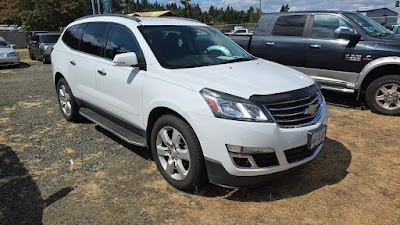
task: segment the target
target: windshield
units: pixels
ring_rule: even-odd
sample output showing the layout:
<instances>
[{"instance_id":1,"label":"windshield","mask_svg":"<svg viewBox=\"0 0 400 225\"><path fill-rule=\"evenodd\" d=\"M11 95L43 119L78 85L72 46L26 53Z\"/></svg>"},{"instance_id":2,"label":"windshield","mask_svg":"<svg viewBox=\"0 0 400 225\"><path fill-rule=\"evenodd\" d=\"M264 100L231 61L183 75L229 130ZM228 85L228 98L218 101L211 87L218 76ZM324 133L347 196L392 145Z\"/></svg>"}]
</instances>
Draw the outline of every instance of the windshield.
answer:
<instances>
[{"instance_id":1,"label":"windshield","mask_svg":"<svg viewBox=\"0 0 400 225\"><path fill-rule=\"evenodd\" d=\"M0 48L10 48L10 45L6 42L5 41L0 39Z\"/></svg>"},{"instance_id":2,"label":"windshield","mask_svg":"<svg viewBox=\"0 0 400 225\"><path fill-rule=\"evenodd\" d=\"M204 26L140 26L139 29L149 45L159 62L164 68L176 69L177 68L187 68L221 64L239 61L246 61L255 59L224 35L210 27Z\"/></svg>"},{"instance_id":3,"label":"windshield","mask_svg":"<svg viewBox=\"0 0 400 225\"><path fill-rule=\"evenodd\" d=\"M392 34L392 32L388 30L375 21L363 15L359 14L355 14L351 13L352 14L346 14L348 17L360 25L364 30L368 32L368 34L375 37L379 37L379 36Z\"/></svg>"},{"instance_id":4,"label":"windshield","mask_svg":"<svg viewBox=\"0 0 400 225\"><path fill-rule=\"evenodd\" d=\"M61 36L58 34L56 35L41 35L40 38L40 42L43 43L56 43L58 39Z\"/></svg>"}]
</instances>

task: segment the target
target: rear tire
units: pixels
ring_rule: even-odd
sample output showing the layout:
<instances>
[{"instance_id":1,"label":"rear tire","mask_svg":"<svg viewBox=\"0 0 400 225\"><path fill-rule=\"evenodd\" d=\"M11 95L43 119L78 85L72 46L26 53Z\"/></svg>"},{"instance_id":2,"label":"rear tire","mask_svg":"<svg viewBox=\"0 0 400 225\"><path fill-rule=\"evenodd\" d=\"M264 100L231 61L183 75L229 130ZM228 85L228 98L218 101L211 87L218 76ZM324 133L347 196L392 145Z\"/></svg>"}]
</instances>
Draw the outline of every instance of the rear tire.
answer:
<instances>
[{"instance_id":1,"label":"rear tire","mask_svg":"<svg viewBox=\"0 0 400 225\"><path fill-rule=\"evenodd\" d=\"M388 115L396 116L400 115L400 75L388 75L379 78L373 81L368 87L366 93L366 102L373 112L381 114Z\"/></svg>"},{"instance_id":2,"label":"rear tire","mask_svg":"<svg viewBox=\"0 0 400 225\"><path fill-rule=\"evenodd\" d=\"M77 122L81 120L81 117L79 113L79 107L75 100L75 99L70 88L68 84L64 78L62 78L58 81L57 86L57 92L58 100L61 112L65 119L69 120L67 121Z\"/></svg>"},{"instance_id":3,"label":"rear tire","mask_svg":"<svg viewBox=\"0 0 400 225\"><path fill-rule=\"evenodd\" d=\"M161 174L167 182L176 188L185 191L189 191L194 189L203 187L208 181L206 168L203 155L200 144L194 131L188 123L179 117L172 115L163 115L154 124L151 135L151 145L150 147L157 167Z\"/></svg>"}]
</instances>

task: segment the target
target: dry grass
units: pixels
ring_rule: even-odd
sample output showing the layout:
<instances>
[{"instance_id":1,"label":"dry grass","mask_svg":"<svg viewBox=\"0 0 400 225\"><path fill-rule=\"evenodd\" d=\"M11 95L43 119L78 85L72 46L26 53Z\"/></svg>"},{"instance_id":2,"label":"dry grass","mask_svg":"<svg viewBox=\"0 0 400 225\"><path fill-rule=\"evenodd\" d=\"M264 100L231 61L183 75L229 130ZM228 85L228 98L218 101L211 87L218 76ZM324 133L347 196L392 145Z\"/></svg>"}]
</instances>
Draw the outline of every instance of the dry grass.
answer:
<instances>
[{"instance_id":1,"label":"dry grass","mask_svg":"<svg viewBox=\"0 0 400 225\"><path fill-rule=\"evenodd\" d=\"M100 129L95 129L94 124L75 124L66 122L61 116L54 95L51 79L50 67L28 59L26 49L20 54L30 67L10 70L12 74L0 74L0 84L12 94L1 96L0 104L0 144L5 144L11 148L9 155L19 158L21 167L25 167L32 177L31 184L38 196L46 198L60 189L66 187L73 187L74 191L45 208L39 204L39 210L31 215L43 215L43 224L400 224L400 148L399 141L400 117L391 117L374 114L367 110L329 106L330 115L327 141L320 154L310 163L298 172L259 188L242 190L231 190L209 185L203 190L192 193L184 193L173 188L161 177L153 161L149 160L147 150L131 146ZM12 97L19 94L18 87L30 84L39 78L41 86L34 90L42 95L30 98L25 95L18 98ZM33 205L27 200L18 218L27 215L25 205ZM0 201L0 224L3 213ZM10 186L10 190L18 190L18 186ZM9 156L0 150L0 157ZM70 163L71 158L75 164ZM4 162L10 161L4 158Z\"/></svg>"}]
</instances>

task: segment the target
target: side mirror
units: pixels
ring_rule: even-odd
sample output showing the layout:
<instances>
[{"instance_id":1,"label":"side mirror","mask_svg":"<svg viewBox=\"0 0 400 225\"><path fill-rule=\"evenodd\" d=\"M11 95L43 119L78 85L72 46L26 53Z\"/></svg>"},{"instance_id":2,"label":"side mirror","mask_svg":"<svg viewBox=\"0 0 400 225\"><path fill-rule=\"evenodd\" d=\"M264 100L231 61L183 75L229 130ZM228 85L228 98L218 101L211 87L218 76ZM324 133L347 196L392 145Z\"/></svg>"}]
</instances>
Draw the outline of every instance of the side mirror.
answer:
<instances>
[{"instance_id":1,"label":"side mirror","mask_svg":"<svg viewBox=\"0 0 400 225\"><path fill-rule=\"evenodd\" d=\"M11 47L14 48L17 46L14 44L10 44Z\"/></svg>"},{"instance_id":2,"label":"side mirror","mask_svg":"<svg viewBox=\"0 0 400 225\"><path fill-rule=\"evenodd\" d=\"M348 32L345 32L341 30L338 34L338 38L340 39L344 39L349 40L352 42L356 42L360 41L361 37L361 36L362 35Z\"/></svg>"},{"instance_id":3,"label":"side mirror","mask_svg":"<svg viewBox=\"0 0 400 225\"><path fill-rule=\"evenodd\" d=\"M137 56L135 52L130 52L128 53L124 53L115 55L114 59L113 60L113 64L114 62L115 66L136 66L139 64L138 61Z\"/></svg>"}]
</instances>

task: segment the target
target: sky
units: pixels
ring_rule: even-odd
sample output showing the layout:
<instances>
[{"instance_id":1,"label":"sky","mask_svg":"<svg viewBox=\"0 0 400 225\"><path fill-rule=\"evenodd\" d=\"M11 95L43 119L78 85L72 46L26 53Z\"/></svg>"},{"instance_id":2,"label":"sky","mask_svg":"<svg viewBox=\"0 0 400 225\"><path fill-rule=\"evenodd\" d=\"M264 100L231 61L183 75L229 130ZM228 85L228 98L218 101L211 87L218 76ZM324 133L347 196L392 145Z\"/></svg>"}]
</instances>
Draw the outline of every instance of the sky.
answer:
<instances>
[{"instance_id":1,"label":"sky","mask_svg":"<svg viewBox=\"0 0 400 225\"><path fill-rule=\"evenodd\" d=\"M356 10L360 7L368 7L370 6L376 8L384 7L393 8L395 4L395 0L338 0L334 1L330 0L262 0L262 8L263 12L274 12L279 11L280 7L284 4L289 4L290 11L307 10L345 10L352 11ZM228 6L232 7L238 10L247 10L251 6L259 8L260 0L192 0L191 3L199 4L202 10L208 10L211 4L219 8L221 7L225 8ZM157 0L157 2L163 4L171 2L175 2L179 3L181 1L167 0ZM156 0L149 0L149 2L155 2Z\"/></svg>"}]
</instances>

